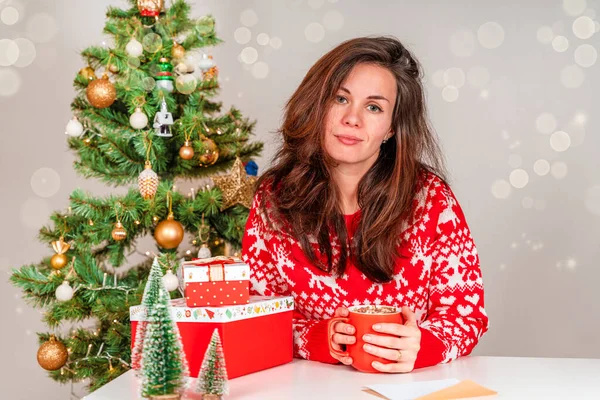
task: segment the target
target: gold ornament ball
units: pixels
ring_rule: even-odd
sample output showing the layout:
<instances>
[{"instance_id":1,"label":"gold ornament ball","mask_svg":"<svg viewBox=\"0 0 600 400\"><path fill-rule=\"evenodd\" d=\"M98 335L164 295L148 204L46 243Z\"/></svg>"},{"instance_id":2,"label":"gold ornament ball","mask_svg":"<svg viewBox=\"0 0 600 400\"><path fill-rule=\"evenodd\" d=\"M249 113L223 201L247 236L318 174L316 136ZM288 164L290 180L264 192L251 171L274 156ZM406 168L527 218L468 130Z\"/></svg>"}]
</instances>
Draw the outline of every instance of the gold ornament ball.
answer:
<instances>
[{"instance_id":1,"label":"gold ornament ball","mask_svg":"<svg viewBox=\"0 0 600 400\"><path fill-rule=\"evenodd\" d=\"M116 241L120 241L124 240L127 236L127 233L123 226L121 222L117 222L111 234L113 239Z\"/></svg>"},{"instance_id":2,"label":"gold ornament ball","mask_svg":"<svg viewBox=\"0 0 600 400\"><path fill-rule=\"evenodd\" d=\"M89 66L82 68L78 73L86 79L91 81L92 80L97 79L94 69Z\"/></svg>"},{"instance_id":3,"label":"gold ornament ball","mask_svg":"<svg viewBox=\"0 0 600 400\"><path fill-rule=\"evenodd\" d=\"M183 240L184 232L183 226L179 222L175 220L171 213L167 218L167 219L160 222L156 227L154 233L154 237L157 242L161 248L168 249L172 249L177 247L181 242Z\"/></svg>"},{"instance_id":4,"label":"gold ornament ball","mask_svg":"<svg viewBox=\"0 0 600 400\"><path fill-rule=\"evenodd\" d=\"M218 159L219 155L218 148L215 142L211 139L206 138L202 142L204 151L199 158L201 165L211 165L215 163Z\"/></svg>"},{"instance_id":5,"label":"gold ornament ball","mask_svg":"<svg viewBox=\"0 0 600 400\"><path fill-rule=\"evenodd\" d=\"M53 371L60 369L65 365L68 358L68 352L65 345L51 336L49 340L41 345L37 353L37 360L40 366L46 370Z\"/></svg>"},{"instance_id":6,"label":"gold ornament ball","mask_svg":"<svg viewBox=\"0 0 600 400\"><path fill-rule=\"evenodd\" d=\"M116 90L113 84L109 80L106 75L99 79L93 80L88 86L86 90L86 94L89 101L94 107L99 108L104 108L108 107L113 104L116 99Z\"/></svg>"},{"instance_id":7,"label":"gold ornament ball","mask_svg":"<svg viewBox=\"0 0 600 400\"><path fill-rule=\"evenodd\" d=\"M62 269L63 268L67 265L67 256L64 254L56 254L52 256L51 261L51 265L53 269L58 270Z\"/></svg>"},{"instance_id":8,"label":"gold ornament ball","mask_svg":"<svg viewBox=\"0 0 600 400\"><path fill-rule=\"evenodd\" d=\"M185 141L183 146L180 148L179 153L180 157L185 160L189 160L193 158L194 154L194 150L191 146L191 142L189 141Z\"/></svg>"},{"instance_id":9,"label":"gold ornament ball","mask_svg":"<svg viewBox=\"0 0 600 400\"><path fill-rule=\"evenodd\" d=\"M184 58L185 54L185 50L184 47L177 43L174 43L173 47L172 48L172 58L175 59L180 59Z\"/></svg>"},{"instance_id":10,"label":"gold ornament ball","mask_svg":"<svg viewBox=\"0 0 600 400\"><path fill-rule=\"evenodd\" d=\"M110 64L109 67L109 71L113 73L117 73L119 71L118 67L114 64Z\"/></svg>"}]
</instances>

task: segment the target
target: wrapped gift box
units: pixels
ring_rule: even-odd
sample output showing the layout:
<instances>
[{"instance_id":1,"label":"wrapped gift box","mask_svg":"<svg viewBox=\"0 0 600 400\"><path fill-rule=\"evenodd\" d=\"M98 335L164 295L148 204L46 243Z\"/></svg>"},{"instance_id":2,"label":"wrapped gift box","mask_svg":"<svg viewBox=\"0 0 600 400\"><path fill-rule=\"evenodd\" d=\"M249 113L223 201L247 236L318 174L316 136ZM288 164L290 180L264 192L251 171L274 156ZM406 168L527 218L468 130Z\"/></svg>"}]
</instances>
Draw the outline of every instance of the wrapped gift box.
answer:
<instances>
[{"instance_id":1,"label":"wrapped gift box","mask_svg":"<svg viewBox=\"0 0 600 400\"><path fill-rule=\"evenodd\" d=\"M241 260L231 257L220 256L206 259L196 259L182 263L185 288L185 295L187 306L192 307L217 306L247 304L249 300L249 266Z\"/></svg>"},{"instance_id":2,"label":"wrapped gift box","mask_svg":"<svg viewBox=\"0 0 600 400\"><path fill-rule=\"evenodd\" d=\"M193 308L187 307L184 299L171 300L173 318L179 329L183 343L184 350L189 366L190 376L197 377L213 331L217 328L221 337L228 377L231 379L290 362L293 358L293 342L292 317L294 306L293 297L276 297L250 296L249 304L219 307L203 307ZM141 306L130 307L132 349L134 344L137 325L140 321L145 321L147 313L145 307Z\"/></svg>"}]
</instances>

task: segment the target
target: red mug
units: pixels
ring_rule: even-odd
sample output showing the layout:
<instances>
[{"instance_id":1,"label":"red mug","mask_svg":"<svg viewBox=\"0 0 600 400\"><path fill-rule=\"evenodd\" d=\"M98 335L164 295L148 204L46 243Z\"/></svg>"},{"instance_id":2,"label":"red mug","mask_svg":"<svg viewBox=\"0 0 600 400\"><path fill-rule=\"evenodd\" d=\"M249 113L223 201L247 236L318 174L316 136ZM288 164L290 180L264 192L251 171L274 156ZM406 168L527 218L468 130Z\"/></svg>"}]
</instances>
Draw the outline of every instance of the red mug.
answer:
<instances>
[{"instance_id":1,"label":"red mug","mask_svg":"<svg viewBox=\"0 0 600 400\"><path fill-rule=\"evenodd\" d=\"M388 306L364 305L349 307L349 317L337 317L330 319L328 324L329 346L330 352L340 357L351 357L353 361L352 366L356 369L363 372L381 372L372 367L372 362L377 361L383 364L390 363L392 361L378 357L366 352L363 348L364 344L363 336L367 334L381 335L386 336L386 334L373 331L372 326L378 323L392 323L403 324L403 320L400 307ZM344 352L333 348L332 343L334 333L335 335L334 326L339 322L343 322L354 326L356 339L355 343L346 345L347 351ZM387 312L376 313L377 309L394 310L393 312L385 311ZM372 310L368 313L364 311Z\"/></svg>"}]
</instances>

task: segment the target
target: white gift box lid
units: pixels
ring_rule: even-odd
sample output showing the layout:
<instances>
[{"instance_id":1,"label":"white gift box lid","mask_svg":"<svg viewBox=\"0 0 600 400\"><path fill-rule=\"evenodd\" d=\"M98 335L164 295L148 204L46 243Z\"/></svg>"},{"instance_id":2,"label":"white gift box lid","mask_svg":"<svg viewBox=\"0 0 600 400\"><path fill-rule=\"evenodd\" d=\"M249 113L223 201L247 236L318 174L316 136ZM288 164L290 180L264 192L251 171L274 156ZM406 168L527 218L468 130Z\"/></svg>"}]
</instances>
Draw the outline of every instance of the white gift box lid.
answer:
<instances>
[{"instance_id":1,"label":"white gift box lid","mask_svg":"<svg viewBox=\"0 0 600 400\"><path fill-rule=\"evenodd\" d=\"M232 281L249 280L250 270L249 265L238 259L227 258L233 262L222 264L217 261L226 259L223 257L214 257L209 259L203 259L190 261L182 263L183 269L184 283L203 282L207 282L217 280ZM214 269L219 269L223 271L219 271L224 277L224 279L217 279L211 278L211 269L213 269L213 275L214 273ZM214 263L211 265L207 265L210 263Z\"/></svg>"}]
</instances>

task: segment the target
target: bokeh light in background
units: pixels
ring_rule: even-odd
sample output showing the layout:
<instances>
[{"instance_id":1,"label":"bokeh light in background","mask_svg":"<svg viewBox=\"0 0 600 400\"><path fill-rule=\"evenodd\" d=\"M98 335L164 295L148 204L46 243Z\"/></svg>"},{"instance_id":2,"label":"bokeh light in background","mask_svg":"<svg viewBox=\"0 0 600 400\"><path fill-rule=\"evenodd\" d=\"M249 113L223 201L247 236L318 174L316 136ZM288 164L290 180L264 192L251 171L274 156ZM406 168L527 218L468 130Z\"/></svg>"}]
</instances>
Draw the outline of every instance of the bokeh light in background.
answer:
<instances>
[{"instance_id":1,"label":"bokeh light in background","mask_svg":"<svg viewBox=\"0 0 600 400\"><path fill-rule=\"evenodd\" d=\"M557 161L552 164L551 169L551 175L557 179L563 179L567 176L568 170L567 164L566 163L561 161Z\"/></svg>"},{"instance_id":2,"label":"bokeh light in background","mask_svg":"<svg viewBox=\"0 0 600 400\"><path fill-rule=\"evenodd\" d=\"M501 25L495 22L486 22L480 26L477 32L477 37L480 44L485 48L490 49L494 49L498 47L503 43L505 34L504 35L504 30Z\"/></svg>"},{"instance_id":3,"label":"bokeh light in background","mask_svg":"<svg viewBox=\"0 0 600 400\"><path fill-rule=\"evenodd\" d=\"M28 19L26 25L27 37L37 43L48 43L53 41L58 31L58 26L53 16L43 13L39 13Z\"/></svg>"},{"instance_id":4,"label":"bokeh light in background","mask_svg":"<svg viewBox=\"0 0 600 400\"><path fill-rule=\"evenodd\" d=\"M53 168L44 167L35 171L32 175L30 182L31 187L34 193L41 197L45 198L50 197L56 194L60 188L61 179L59 175Z\"/></svg>"},{"instance_id":5,"label":"bokeh light in background","mask_svg":"<svg viewBox=\"0 0 600 400\"><path fill-rule=\"evenodd\" d=\"M306 38L309 42L316 43L322 41L325 35L325 30L321 24L316 22L312 22L306 26L304 33Z\"/></svg>"},{"instance_id":6,"label":"bokeh light in background","mask_svg":"<svg viewBox=\"0 0 600 400\"><path fill-rule=\"evenodd\" d=\"M19 18L19 11L15 8L11 6L6 6L0 13L0 20L5 24L10 26L15 24L18 22Z\"/></svg>"},{"instance_id":7,"label":"bokeh light in background","mask_svg":"<svg viewBox=\"0 0 600 400\"><path fill-rule=\"evenodd\" d=\"M505 180L501 179L493 182L491 189L492 193L493 196L498 199L505 199L509 197L511 193L511 186L509 182Z\"/></svg>"}]
</instances>

